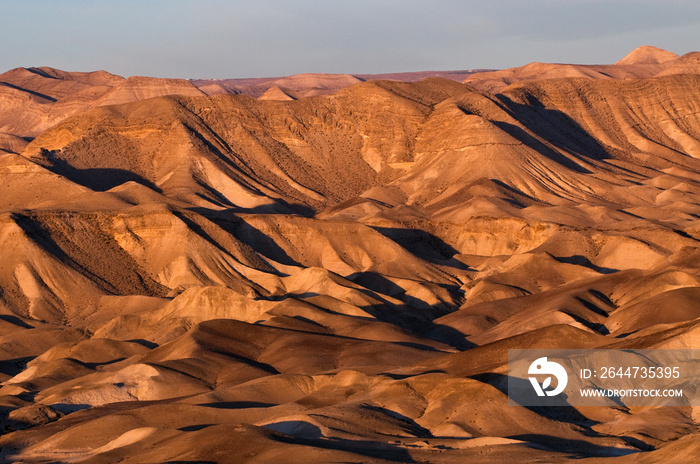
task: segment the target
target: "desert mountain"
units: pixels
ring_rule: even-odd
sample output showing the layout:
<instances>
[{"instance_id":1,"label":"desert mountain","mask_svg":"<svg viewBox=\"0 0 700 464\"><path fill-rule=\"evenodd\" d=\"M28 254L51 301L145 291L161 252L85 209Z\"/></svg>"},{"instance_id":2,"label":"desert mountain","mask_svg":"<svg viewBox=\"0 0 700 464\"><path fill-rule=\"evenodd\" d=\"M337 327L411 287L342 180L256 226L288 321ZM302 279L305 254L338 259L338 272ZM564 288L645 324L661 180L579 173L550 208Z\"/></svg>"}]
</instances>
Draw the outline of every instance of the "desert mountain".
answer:
<instances>
[{"instance_id":1,"label":"desert mountain","mask_svg":"<svg viewBox=\"0 0 700 464\"><path fill-rule=\"evenodd\" d=\"M342 74L308 73L282 77L242 79L200 79L192 80L193 84L208 95L232 94L237 95L246 95L259 98L271 89L280 88L285 94L292 94L296 97L318 96L333 93L344 88L364 81L389 80L403 82L416 82L423 79L434 77L444 78L460 82L479 70L466 70L462 71L430 71L376 74L360 74L356 75Z\"/></svg>"},{"instance_id":2,"label":"desert mountain","mask_svg":"<svg viewBox=\"0 0 700 464\"><path fill-rule=\"evenodd\" d=\"M653 64L661 64L679 58L677 54L652 46L641 46L631 52L619 61L614 64L619 65Z\"/></svg>"},{"instance_id":3,"label":"desert mountain","mask_svg":"<svg viewBox=\"0 0 700 464\"><path fill-rule=\"evenodd\" d=\"M260 100L278 100L283 101L296 100L291 91L287 90L288 91L282 90L280 87L274 86L267 89L264 94L257 98Z\"/></svg>"},{"instance_id":4,"label":"desert mountain","mask_svg":"<svg viewBox=\"0 0 700 464\"><path fill-rule=\"evenodd\" d=\"M241 94L269 100L286 100L309 96L329 94L365 80L390 79L410 82L429 77L444 77L460 81L474 71L418 72L357 76L338 74L302 74L284 77L244 79L202 80L165 79L136 76L125 78L102 71L85 73L64 71L48 67L33 68L17 68L0 74L0 153L19 153L30 140L44 130L71 116L95 107L125 103L166 95L195 96L227 94Z\"/></svg>"},{"instance_id":5,"label":"desert mountain","mask_svg":"<svg viewBox=\"0 0 700 464\"><path fill-rule=\"evenodd\" d=\"M0 74L1 89L25 102L0 107L4 153L0 153L0 408L3 431L0 454L5 462L504 462L563 462L575 459L585 463L696 462L700 433L697 406L529 408L509 405L506 391L509 348L700 348L700 221L700 76L694 70L697 53L680 57L645 46L608 68L537 64L496 74L475 74L470 85L438 77L412 82L309 75L252 83L260 94L240 95L223 80L215 93L213 83L64 72L40 67Z\"/></svg>"},{"instance_id":6,"label":"desert mountain","mask_svg":"<svg viewBox=\"0 0 700 464\"><path fill-rule=\"evenodd\" d=\"M643 46L634 50L613 65L589 65L538 63L531 63L521 67L495 71L475 73L467 77L463 82L473 86L480 90L492 93L499 92L509 85L518 82L545 79L577 77L591 79L636 79L653 77L659 75L692 73L697 74L698 66L688 63L692 54L680 57L674 53L651 46Z\"/></svg>"},{"instance_id":7,"label":"desert mountain","mask_svg":"<svg viewBox=\"0 0 700 464\"><path fill-rule=\"evenodd\" d=\"M173 94L194 96L205 95L187 80L147 78L143 77L131 77L127 79L102 71L86 73L68 72L46 67L39 68L16 68L0 75L0 134L10 134L22 140L31 139L47 128L54 125L68 117L93 107L127 102ZM7 152L19 152L17 140L7 142L4 137L0 137L0 150Z\"/></svg>"}]
</instances>

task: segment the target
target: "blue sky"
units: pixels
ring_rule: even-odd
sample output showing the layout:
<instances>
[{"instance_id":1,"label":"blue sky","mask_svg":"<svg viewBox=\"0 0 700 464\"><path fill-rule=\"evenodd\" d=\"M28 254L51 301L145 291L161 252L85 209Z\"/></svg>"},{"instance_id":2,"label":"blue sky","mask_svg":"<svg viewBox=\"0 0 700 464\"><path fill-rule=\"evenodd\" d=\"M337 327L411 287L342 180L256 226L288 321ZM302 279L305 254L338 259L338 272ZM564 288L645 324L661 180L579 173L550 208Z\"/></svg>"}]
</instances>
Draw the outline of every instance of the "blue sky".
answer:
<instances>
[{"instance_id":1,"label":"blue sky","mask_svg":"<svg viewBox=\"0 0 700 464\"><path fill-rule=\"evenodd\" d=\"M306 72L365 73L514 67L531 62L612 63L639 45L654 45L680 54L700 50L700 2L694 0L383 0L368 1L270 0L247 1L201 0L197 1L171 0L1 0L0 5L0 73L18 66L49 66L72 71L106 70L123 76L136 75L190 78L226 78L279 76Z\"/></svg>"}]
</instances>

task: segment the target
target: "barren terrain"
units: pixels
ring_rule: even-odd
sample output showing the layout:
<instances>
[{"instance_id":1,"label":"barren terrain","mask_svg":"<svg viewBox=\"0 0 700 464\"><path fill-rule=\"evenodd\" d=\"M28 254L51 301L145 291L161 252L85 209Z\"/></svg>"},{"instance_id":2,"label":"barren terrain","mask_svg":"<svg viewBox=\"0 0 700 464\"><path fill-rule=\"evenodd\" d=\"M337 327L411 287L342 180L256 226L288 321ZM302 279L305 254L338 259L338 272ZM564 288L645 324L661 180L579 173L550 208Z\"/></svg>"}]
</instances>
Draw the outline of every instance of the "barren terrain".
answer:
<instances>
[{"instance_id":1,"label":"barren terrain","mask_svg":"<svg viewBox=\"0 0 700 464\"><path fill-rule=\"evenodd\" d=\"M18 68L0 75L0 431L0 462L160 463L167 462L353 462L471 462L694 463L700 455L700 409L691 407L532 408L509 406L506 394L508 348L700 348L700 52L682 56L644 46L612 65L533 64L503 71L380 76L306 75L250 81L194 81L67 72L49 68Z\"/></svg>"}]
</instances>

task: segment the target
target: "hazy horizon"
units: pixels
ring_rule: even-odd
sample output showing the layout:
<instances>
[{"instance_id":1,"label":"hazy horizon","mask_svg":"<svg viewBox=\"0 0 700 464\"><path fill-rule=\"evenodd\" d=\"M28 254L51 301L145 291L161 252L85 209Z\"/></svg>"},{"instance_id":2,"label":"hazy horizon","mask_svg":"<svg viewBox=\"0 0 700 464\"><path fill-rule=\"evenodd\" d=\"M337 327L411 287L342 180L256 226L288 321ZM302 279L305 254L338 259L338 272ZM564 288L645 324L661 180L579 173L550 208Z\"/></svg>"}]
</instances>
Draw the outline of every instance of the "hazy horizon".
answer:
<instances>
[{"instance_id":1,"label":"hazy horizon","mask_svg":"<svg viewBox=\"0 0 700 464\"><path fill-rule=\"evenodd\" d=\"M605 2L594 0L513 2L503 0L485 3L472 1L442 0L438 2L394 1L330 3L308 0L290 4L277 0L269 0L253 4L207 0L193 4L184 1L120 2L73 0L58 3L45 1L21 2L11 0L0 4L0 15L10 19L3 31L4 47L0 64L2 72L18 67L49 66L71 71L105 70L124 76L137 75L184 78L244 78L282 76L308 72L366 74L437 70L455 70L517 67L534 61L591 64L613 63L640 45L653 45L681 55L698 48L700 4L684 0L663 2L620 0Z\"/></svg>"}]
</instances>

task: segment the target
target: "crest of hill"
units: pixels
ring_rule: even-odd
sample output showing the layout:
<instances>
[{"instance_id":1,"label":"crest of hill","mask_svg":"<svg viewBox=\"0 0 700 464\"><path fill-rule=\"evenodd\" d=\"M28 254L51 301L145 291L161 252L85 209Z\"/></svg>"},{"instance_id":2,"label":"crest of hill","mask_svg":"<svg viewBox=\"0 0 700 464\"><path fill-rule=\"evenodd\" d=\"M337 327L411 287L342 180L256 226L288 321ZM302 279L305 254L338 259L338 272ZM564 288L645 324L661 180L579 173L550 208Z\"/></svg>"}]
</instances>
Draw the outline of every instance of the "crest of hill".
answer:
<instances>
[{"instance_id":1,"label":"crest of hill","mask_svg":"<svg viewBox=\"0 0 700 464\"><path fill-rule=\"evenodd\" d=\"M590 78L594 79L603 78L605 74L600 70L584 65L558 64L534 62L521 67L497 71L482 73L478 73L465 79L463 83L471 85L480 90L494 93L498 92L507 86L517 82L544 79L569 78Z\"/></svg>"},{"instance_id":2,"label":"crest of hill","mask_svg":"<svg viewBox=\"0 0 700 464\"><path fill-rule=\"evenodd\" d=\"M48 128L75 114L80 113L92 107L124 103L165 95L202 96L206 95L187 80L150 78L146 77L131 77L127 79L104 71L86 72L70 72L48 67L16 68L0 75L0 131L21 138L32 138ZM1 140L0 149L4 151L17 152L19 147L8 145Z\"/></svg>"},{"instance_id":3,"label":"crest of hill","mask_svg":"<svg viewBox=\"0 0 700 464\"><path fill-rule=\"evenodd\" d=\"M287 101L296 100L296 98L283 90L277 86L273 86L266 90L264 94L259 97L258 100L266 100L283 101Z\"/></svg>"},{"instance_id":4,"label":"crest of hill","mask_svg":"<svg viewBox=\"0 0 700 464\"><path fill-rule=\"evenodd\" d=\"M72 73L49 68L16 68L0 75L0 131L22 138L32 137L68 116L85 109L96 99L101 97L112 88L112 84L120 82L123 78L101 71L93 73ZM6 151L18 151L8 146L1 146Z\"/></svg>"},{"instance_id":5,"label":"crest of hill","mask_svg":"<svg viewBox=\"0 0 700 464\"><path fill-rule=\"evenodd\" d=\"M258 98L272 87L280 87L286 93L298 98L332 93L360 82L368 81L387 80L403 82L415 82L430 78L442 78L458 82L477 72L492 71L480 69L481 70L447 71L428 71L375 74L333 74L313 73L301 74L284 77L221 79L196 79L191 81L194 85L208 95L233 94L242 94Z\"/></svg>"},{"instance_id":6,"label":"crest of hill","mask_svg":"<svg viewBox=\"0 0 700 464\"><path fill-rule=\"evenodd\" d=\"M457 82L461 82L469 76L477 72L482 72L493 71L493 69L475 69L475 70L441 71L428 71L406 72L393 73L373 74L356 74L357 77L363 80L391 80L405 82L415 82L423 79L436 77L453 80Z\"/></svg>"},{"instance_id":7,"label":"crest of hill","mask_svg":"<svg viewBox=\"0 0 700 464\"><path fill-rule=\"evenodd\" d=\"M309 73L305 74L299 74L275 80L263 85L283 88L304 97L322 95L333 93L339 90L361 82L362 80L354 76L347 74L332 74Z\"/></svg>"},{"instance_id":8,"label":"crest of hill","mask_svg":"<svg viewBox=\"0 0 700 464\"><path fill-rule=\"evenodd\" d=\"M131 76L115 87L98 101L97 105L101 106L108 105L126 103L138 100L169 95L194 96L205 96L206 94L200 90L189 81L182 79L176 79L154 78L138 76Z\"/></svg>"},{"instance_id":9,"label":"crest of hill","mask_svg":"<svg viewBox=\"0 0 700 464\"><path fill-rule=\"evenodd\" d=\"M27 68L31 72L49 78L80 82L83 83L96 86L114 86L125 80L122 76L116 75L103 70L88 72L78 72L66 71L49 67L42 67L34 68Z\"/></svg>"},{"instance_id":10,"label":"crest of hill","mask_svg":"<svg viewBox=\"0 0 700 464\"><path fill-rule=\"evenodd\" d=\"M363 82L363 79L347 74L306 73L282 77L214 80L191 80L196 87L208 95L231 94L241 94L250 96L258 99L272 88L276 87L283 89L283 93L293 97L294 99L312 96L326 95L358 83ZM279 98L272 98L278 101Z\"/></svg>"},{"instance_id":11,"label":"crest of hill","mask_svg":"<svg viewBox=\"0 0 700 464\"><path fill-rule=\"evenodd\" d=\"M0 81L17 89L54 100L61 100L83 95L91 89L97 89L103 93L113 86L119 84L125 78L103 71L85 73L77 72L69 72L47 67L39 68L15 68L0 75Z\"/></svg>"},{"instance_id":12,"label":"crest of hill","mask_svg":"<svg viewBox=\"0 0 700 464\"><path fill-rule=\"evenodd\" d=\"M613 65L589 65L554 63L531 63L524 66L496 71L475 73L462 82L471 85L479 90L495 94L501 92L505 87L519 82L548 79L570 78L603 79L641 79L653 77L658 75L688 73L697 73L700 67L692 64L692 59L688 59L691 63L680 64L678 56L674 53L650 46L644 46L636 49Z\"/></svg>"},{"instance_id":13,"label":"crest of hill","mask_svg":"<svg viewBox=\"0 0 700 464\"><path fill-rule=\"evenodd\" d=\"M657 47L645 45L637 48L620 60L615 63L617 65L653 64L660 64L672 60L677 59L679 56L673 52L667 51Z\"/></svg>"},{"instance_id":14,"label":"crest of hill","mask_svg":"<svg viewBox=\"0 0 700 464\"><path fill-rule=\"evenodd\" d=\"M658 74L660 76L678 74L700 74L700 52L690 52L674 60L667 63L668 67Z\"/></svg>"}]
</instances>

